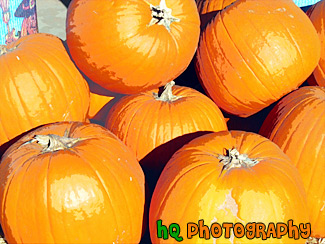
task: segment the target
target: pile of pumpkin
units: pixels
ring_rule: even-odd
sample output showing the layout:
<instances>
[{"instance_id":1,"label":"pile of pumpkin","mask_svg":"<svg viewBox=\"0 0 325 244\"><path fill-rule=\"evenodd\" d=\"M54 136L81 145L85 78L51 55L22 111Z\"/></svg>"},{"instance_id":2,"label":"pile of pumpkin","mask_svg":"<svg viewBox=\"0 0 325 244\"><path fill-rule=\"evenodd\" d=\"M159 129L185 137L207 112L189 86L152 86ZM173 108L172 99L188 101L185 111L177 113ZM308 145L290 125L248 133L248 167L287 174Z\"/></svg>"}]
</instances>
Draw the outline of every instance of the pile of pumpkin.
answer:
<instances>
[{"instance_id":1,"label":"pile of pumpkin","mask_svg":"<svg viewBox=\"0 0 325 244\"><path fill-rule=\"evenodd\" d=\"M297 226L301 223L311 223L311 243L321 242L325 235L325 28L325 0L320 1L305 13L290 0L197 0L163 0L133 1L73 0L69 5L66 24L67 38L65 42L52 35L40 33L23 37L16 42L0 48L0 140L2 157L0 167L0 218L5 240L9 243L140 243L177 243L174 238L158 238L156 224L159 219L167 227L172 223L178 223L184 243L263 243L262 238L212 238L207 240L196 235L191 240L186 237L187 223L203 219L208 226L215 222L243 223L260 222L266 224L293 221ZM306 238L293 239L286 235L279 239L272 235L264 242L273 243L306 243Z\"/></svg>"}]
</instances>

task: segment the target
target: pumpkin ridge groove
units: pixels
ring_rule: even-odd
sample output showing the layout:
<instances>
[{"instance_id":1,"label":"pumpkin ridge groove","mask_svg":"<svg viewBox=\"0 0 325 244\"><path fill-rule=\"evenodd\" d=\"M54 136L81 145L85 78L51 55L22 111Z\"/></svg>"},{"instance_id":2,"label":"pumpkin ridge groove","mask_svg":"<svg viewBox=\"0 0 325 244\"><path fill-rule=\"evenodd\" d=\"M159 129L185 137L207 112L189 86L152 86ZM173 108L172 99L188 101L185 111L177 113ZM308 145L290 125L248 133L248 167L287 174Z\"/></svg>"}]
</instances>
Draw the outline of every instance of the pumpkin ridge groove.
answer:
<instances>
[{"instance_id":1,"label":"pumpkin ridge groove","mask_svg":"<svg viewBox=\"0 0 325 244\"><path fill-rule=\"evenodd\" d=\"M252 50L249 45L248 46L246 42L245 41L246 45L252 53L256 60L263 69L268 75L268 77L272 82L273 85L279 89L279 87L271 74L265 65L259 57L255 56L254 52ZM246 18L251 24L258 33L262 36L264 41L266 42L266 40L264 36L263 36L255 25L254 21L252 21L246 14ZM277 100L279 99L273 95L270 90L267 89L268 91L272 96L274 98ZM257 80L261 83L263 82L259 79ZM267 44L269 47L271 46L267 43ZM287 76L286 72L285 75L286 76ZM263 84L262 84L263 86L265 85ZM237 29L239 30L238 27Z\"/></svg>"},{"instance_id":2,"label":"pumpkin ridge groove","mask_svg":"<svg viewBox=\"0 0 325 244\"><path fill-rule=\"evenodd\" d=\"M82 149L70 148L69 150L79 157L84 163L86 165L93 171L101 185L105 191L108 201L110 204L112 210L114 209L113 204L109 191L104 183L103 184L102 178L86 159L80 154L80 151L84 151ZM119 232L119 228L117 218L115 211L111 211L114 215L114 217L116 225L117 232ZM107 168L105 164L103 164L109 173L116 179L108 167ZM99 155L97 154L92 155L96 157ZM98 160L98 162L101 162L101 160ZM120 195L123 195L124 197L124 193Z\"/></svg>"},{"instance_id":3,"label":"pumpkin ridge groove","mask_svg":"<svg viewBox=\"0 0 325 244\"><path fill-rule=\"evenodd\" d=\"M49 105L44 97L44 93L43 92L40 88L39 83L38 85L37 79L35 79L33 74L31 71L30 74L33 80L35 85L38 89L39 93L40 92L38 97L40 97L43 103L47 105L47 106ZM29 56L30 55L33 56L34 61L36 59L37 59L43 62L45 62L37 55L35 55L35 52L30 52ZM52 113L49 113L48 110L42 110L44 111L42 112L46 111L47 115L51 118L51 121L54 121ZM20 59L20 62L22 62L24 67L28 67L24 61L22 60L24 59ZM32 70L30 69L26 68L28 69L26 70Z\"/></svg>"},{"instance_id":4,"label":"pumpkin ridge groove","mask_svg":"<svg viewBox=\"0 0 325 244\"><path fill-rule=\"evenodd\" d=\"M281 145L281 148L283 148L283 151L286 152L288 148L288 144L289 145L291 144L289 143L292 139L292 138L297 130L298 130L300 126L303 122L303 120L300 120L298 124L296 126L294 130L290 135L287 140L286 140L284 144ZM299 104L304 103L303 101L300 101L294 108L289 115L288 113L286 117L284 120L286 120L287 117L292 116L292 114L290 114L300 108ZM315 100L311 98L310 101L311 102L305 103L305 107L313 103L314 101ZM304 116L306 116L306 114L310 114L312 111L312 109L308 109L310 110L306 112L305 111ZM304 144L302 149L304 149L305 145L306 144ZM301 154L303 150L302 151L301 149L300 154L301 156ZM304 139L304 143L306 141L306 139ZM300 157L299 155L298 160ZM304 131L305 133L307 132L305 131ZM311 129L312 131L312 128ZM295 164L296 166L296 163Z\"/></svg>"},{"instance_id":5,"label":"pumpkin ridge groove","mask_svg":"<svg viewBox=\"0 0 325 244\"><path fill-rule=\"evenodd\" d=\"M256 79L265 89L275 100L277 98L269 91L265 85L259 78L247 62L243 55L231 37L231 36L225 24L222 16L224 15L220 14L220 21L225 30L226 33L237 52L240 56L244 63L246 64L247 68ZM245 83L245 86L256 100L260 102L264 103L263 98L262 99L255 94L254 93L249 87L249 84L247 87L247 84L246 79L241 79L242 82ZM241 75L236 71L236 72L241 78ZM229 60L228 62L230 63Z\"/></svg>"},{"instance_id":6,"label":"pumpkin ridge groove","mask_svg":"<svg viewBox=\"0 0 325 244\"><path fill-rule=\"evenodd\" d=\"M198 183L197 181L198 185L197 183L196 187L193 187L193 190L191 194L189 194L189 190L187 195L191 195L190 200L192 197L196 192L199 188L199 186L211 176L211 175L216 174L216 170L211 170L211 172L209 172L204 176L202 178ZM188 206L191 202L192 201L188 201L186 205L183 206L183 212L180 216L180 220L183 219L186 212L186 210ZM205 165L209 166L210 164L211 163L207 163L205 164L199 165L203 167ZM183 174L182 177L185 177L185 174ZM187 173L190 171L185 172ZM216 181L219 181L219 177L218 180Z\"/></svg>"},{"instance_id":7,"label":"pumpkin ridge groove","mask_svg":"<svg viewBox=\"0 0 325 244\"><path fill-rule=\"evenodd\" d=\"M269 164L270 166L274 168L278 171L282 173L285 177L285 179L289 179L292 184L295 185L296 185L294 179L295 178L287 177L287 175L285 169L283 167L279 167L278 168L279 164ZM289 162L285 160L280 159L280 160L277 158L276 162L278 162L282 164L282 165L284 164L288 165L288 162L291 166L292 164L297 171L298 171L294 165L289 161ZM304 189L304 194L300 194L300 197L304 197L302 196L307 194L306 193ZM303 199L299 199L306 204L307 202ZM283 179L283 177L279 177L279 179ZM280 187L282 190L284 189ZM288 166L285 167L288 168ZM283 192L287 193L284 191L283 191ZM290 159L288 156L287 157Z\"/></svg>"},{"instance_id":8,"label":"pumpkin ridge groove","mask_svg":"<svg viewBox=\"0 0 325 244\"><path fill-rule=\"evenodd\" d=\"M291 107L289 111L287 112L287 116L291 116L291 114L297 110L301 103L305 102L304 101L307 102L308 105L310 101L311 103L313 99L311 98L307 98L306 100L302 101L302 100L297 101L296 102L297 98L294 98L287 103L289 107ZM271 135L273 134L266 135L264 136L268 136L270 140L272 140L273 141L278 135L280 128L282 127L285 120L285 117L282 117L281 115L280 119L282 119L277 121L281 121L279 123L275 123L276 126L273 128L271 129L273 130L269 132L275 131L275 134ZM286 143L282 145L282 146L286 147L287 143L286 141ZM293 106L292 105L293 103L297 105ZM283 98L284 99L288 98L287 97L287 96ZM271 120L271 124L275 124L272 122ZM266 132L267 134L267 129ZM276 112L278 112L277 110Z\"/></svg>"},{"instance_id":9,"label":"pumpkin ridge groove","mask_svg":"<svg viewBox=\"0 0 325 244\"><path fill-rule=\"evenodd\" d=\"M218 77L220 84L226 92L228 96L232 98L236 103L241 105L245 107L246 109L250 109L248 108L250 107L243 103L237 98L230 93L228 88L223 81L223 80L220 75L217 71L213 64L213 60L210 55L210 50L211 50L215 49L209 46L210 42L208 39L206 34L204 33L202 38L206 44L207 45L203 45L203 47L205 50L207 59L211 65L211 68L216 77ZM211 27L212 36L216 36L215 30L212 28ZM206 77L210 77L209 76L205 70L206 69L200 69L205 71L204 72ZM220 45L219 41L216 40L217 45L218 44L220 50ZM209 87L212 87L210 86L212 85L208 84ZM209 93L208 90L207 93ZM215 81L214 84L216 83Z\"/></svg>"},{"instance_id":10,"label":"pumpkin ridge groove","mask_svg":"<svg viewBox=\"0 0 325 244\"><path fill-rule=\"evenodd\" d=\"M15 89L14 89L19 101L26 118L29 124L29 127L32 128L33 128L31 121L31 119L27 113L27 111L26 113L27 107L23 100L21 95L16 84L16 83L15 79L10 69L10 65L6 62L8 61L6 59L5 62L4 62L7 67L8 70L11 75L11 77L13 77L11 80ZM22 130L20 131L25 131L25 128L23 128L19 125L21 124L19 122L18 125ZM17 116L19 121L19 117L21 117L22 116ZM9 90L10 92L10 87ZM18 113L13 113L16 114ZM15 110L14 108L13 110Z\"/></svg>"},{"instance_id":11,"label":"pumpkin ridge groove","mask_svg":"<svg viewBox=\"0 0 325 244\"><path fill-rule=\"evenodd\" d=\"M27 161L20 165L20 169L26 165L26 170L23 171L23 174L21 182L24 182L25 180L26 172L33 162L37 156L35 156L33 157L28 159ZM19 187L19 191L17 193L17 198L16 209L19 209L18 205L21 193L21 187ZM16 227L18 231L17 232L18 237L19 235L20 241L19 243L23 243L20 233L21 233L19 226L21 225L17 224ZM21 217L18 213L16 216L16 223L19 223L20 222L19 219ZM28 166L27 164L28 162ZM10 183L11 185L11 182Z\"/></svg>"},{"instance_id":12,"label":"pumpkin ridge groove","mask_svg":"<svg viewBox=\"0 0 325 244\"><path fill-rule=\"evenodd\" d=\"M140 60L136 59L138 63L139 64L143 63L143 61L145 61L150 54L150 52L155 48L153 47L157 46L157 42L161 39L158 38L158 32L156 32L156 34L153 40L152 44L149 49L146 49L147 51L145 55L142 55L142 59ZM141 65L136 65L133 62L134 67L132 70L132 72L129 72L128 75L124 76L124 80L126 80L139 69L142 68ZM128 56L129 57L125 59L121 59L123 62L119 62L119 64L123 63L124 61L129 60L130 60L132 56L137 56L137 54L136 52L132 52L132 54ZM145 30L141 30L141 33L137 33L133 38L136 38L136 36L143 36L141 35L144 31ZM145 84L142 86L146 86L149 84ZM152 76L156 75L153 72ZM139 49L139 46L136 48ZM133 60L135 60L134 57ZM167 56L166 54L165 57ZM131 39L130 37L129 39ZM159 47L159 44L158 45Z\"/></svg>"},{"instance_id":13,"label":"pumpkin ridge groove","mask_svg":"<svg viewBox=\"0 0 325 244\"><path fill-rule=\"evenodd\" d=\"M48 70L49 73L52 73L54 78L57 82L55 82L55 84L58 84L58 86L54 87L61 90L60 92L61 94L65 94L65 90L61 82L56 74L55 70L53 70L52 65L48 65L48 63L44 60L40 58L37 58L41 61L40 62L44 64L44 70ZM66 96L63 96L66 102L67 108L66 108L68 111L70 104L67 99ZM38 51L37 50L33 50L33 53L38 53ZM51 55L52 57L56 59L55 55ZM59 60L58 60L59 62L61 61ZM54 82L52 83L54 84Z\"/></svg>"},{"instance_id":14,"label":"pumpkin ridge groove","mask_svg":"<svg viewBox=\"0 0 325 244\"><path fill-rule=\"evenodd\" d=\"M57 75L54 74L57 73L53 70L52 65L50 65L46 62L44 60L40 59L45 65L49 71L53 73L56 79L60 85L60 87L62 90L62 94L65 94L65 90L66 91L71 89L66 89L65 85L58 79ZM66 114L65 117L69 112L69 116L71 119L71 111L69 111L69 109L71 105L72 99L69 103L68 101L66 97L67 96L64 96L66 101L67 106L66 110L64 114ZM60 60L53 54L54 53L48 52L49 55L53 57L52 58L57 60L60 64ZM72 81L73 80L76 78L72 76L68 69L64 70L70 75ZM80 86L77 86L79 94L81 94L80 91ZM79 97L74 94L74 95L74 98ZM84 113L83 117L85 118L86 115ZM81 97L82 100L82 96L78 96ZM63 118L66 119L66 117ZM34 51L35 53L35 50Z\"/></svg>"},{"instance_id":15,"label":"pumpkin ridge groove","mask_svg":"<svg viewBox=\"0 0 325 244\"><path fill-rule=\"evenodd\" d=\"M10 90L10 85L8 82L7 85L2 87L5 94L4 94L7 98L8 100L8 94L12 95L11 88ZM5 59L3 59L3 64L0 66L6 66L11 79L12 80L14 79L12 73L9 68L10 66L7 64ZM10 133L8 129L7 131L5 128L5 124L2 123L2 119L0 117L0 121L2 125L2 126L4 129L5 134L8 139L12 137L7 135L11 134ZM6 104L8 106L10 110L14 111L15 109L11 102ZM15 116L16 120L19 121L20 119L18 114L17 113L13 113L10 115ZM18 124L18 128L19 126L20 131L24 131L24 130L20 124L19 122ZM13 80L14 87L16 87ZM0 61L2 60L1 58ZM8 130L8 134L7 132ZM17 91L16 92L17 94Z\"/></svg>"},{"instance_id":16,"label":"pumpkin ridge groove","mask_svg":"<svg viewBox=\"0 0 325 244\"><path fill-rule=\"evenodd\" d=\"M191 169L187 169L186 172L182 173L181 177L179 174L174 178L173 182L170 183L168 188L166 192L162 198L161 199L159 203L159 207L156 209L159 209L159 212L155 214L158 215L160 215L162 208L161 208L165 202L166 198L166 197L170 195L170 193L175 186L181 179L181 178L189 172L201 166L209 164L208 162L205 162L201 163L195 163L199 165L195 165L191 167L191 165L187 166L188 167ZM159 183L159 179L157 183L155 190L157 188L159 191L160 189L157 187ZM159 195L155 194L160 197L160 191L156 193ZM162 173L165 171L164 169Z\"/></svg>"},{"instance_id":17,"label":"pumpkin ridge groove","mask_svg":"<svg viewBox=\"0 0 325 244\"><path fill-rule=\"evenodd\" d=\"M306 136L305 137L303 145L303 148L300 150L299 155L297 159L297 162L303 163L300 159L306 145L310 136L310 131L312 131L313 130L315 125L322 119L322 116L319 116L317 120L313 120L314 124L314 125L309 127L311 128L309 132L304 131ZM308 186L306 183L305 189L306 187L306 191L309 190L311 183L313 179L313 177L310 177L308 184ZM315 175L314 172L317 165L317 163L314 163L313 165L313 169L311 170L312 174L310 175ZM309 113L313 111L312 107L309 111ZM309 117L306 112L306 114L305 116L309 118ZM297 163L297 165L296 168L298 165ZM318 152L317 153L318 155Z\"/></svg>"},{"instance_id":18,"label":"pumpkin ridge groove","mask_svg":"<svg viewBox=\"0 0 325 244\"><path fill-rule=\"evenodd\" d=\"M48 158L47 168L46 177L46 193L47 191L46 197L46 201L47 207L46 205L48 217L49 221L48 220L50 231L50 236L51 236L53 241L56 242L55 237L55 235L53 235L53 231L52 218L50 212L50 206L51 206L50 202L50 198L49 193L50 195L49 178L49 172L52 156L53 158L53 154L52 152Z\"/></svg>"},{"instance_id":19,"label":"pumpkin ridge groove","mask_svg":"<svg viewBox=\"0 0 325 244\"><path fill-rule=\"evenodd\" d=\"M301 52L299 48L297 48L299 45L298 46L296 41L292 36L292 35L288 29L288 28L284 26L282 22L277 18L276 17L277 22L284 28L290 37L292 41L295 45L295 48L298 52L300 57L301 65L300 67L297 63L296 65L301 68L303 69L303 73L305 73L305 70L304 59ZM266 3L270 3L269 1L265 1Z\"/></svg>"}]
</instances>

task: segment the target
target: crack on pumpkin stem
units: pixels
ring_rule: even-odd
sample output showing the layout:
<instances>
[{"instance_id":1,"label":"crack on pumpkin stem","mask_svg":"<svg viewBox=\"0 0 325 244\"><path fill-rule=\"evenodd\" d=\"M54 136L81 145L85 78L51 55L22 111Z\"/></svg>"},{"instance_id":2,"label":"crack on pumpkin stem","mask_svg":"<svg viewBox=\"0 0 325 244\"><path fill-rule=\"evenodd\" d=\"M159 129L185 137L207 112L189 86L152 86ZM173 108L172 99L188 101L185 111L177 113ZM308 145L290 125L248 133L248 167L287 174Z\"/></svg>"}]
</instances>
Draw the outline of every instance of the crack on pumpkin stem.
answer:
<instances>
[{"instance_id":1,"label":"crack on pumpkin stem","mask_svg":"<svg viewBox=\"0 0 325 244\"><path fill-rule=\"evenodd\" d=\"M223 167L220 173L220 176L224 170L228 170L232 168L243 168L241 167L247 168L251 167L259 163L260 162L256 159L251 159L245 154L240 154L238 150L235 148L231 148L233 149L225 149L225 151L224 155L218 155L218 158L223 165Z\"/></svg>"},{"instance_id":2,"label":"crack on pumpkin stem","mask_svg":"<svg viewBox=\"0 0 325 244\"><path fill-rule=\"evenodd\" d=\"M152 18L148 25L149 27L156 24L159 25L163 25L169 32L171 23L176 22L180 22L180 19L173 16L172 15L172 10L166 6L166 4L165 0L161 0L159 5L158 6L154 6L150 3L149 2L151 13Z\"/></svg>"},{"instance_id":3,"label":"crack on pumpkin stem","mask_svg":"<svg viewBox=\"0 0 325 244\"><path fill-rule=\"evenodd\" d=\"M154 98L159 101L169 102L173 102L183 97L181 96L177 96L172 93L172 87L176 84L174 83L176 82L172 81L168 83L164 86L164 89L160 96L159 95L158 93L153 93Z\"/></svg>"}]
</instances>

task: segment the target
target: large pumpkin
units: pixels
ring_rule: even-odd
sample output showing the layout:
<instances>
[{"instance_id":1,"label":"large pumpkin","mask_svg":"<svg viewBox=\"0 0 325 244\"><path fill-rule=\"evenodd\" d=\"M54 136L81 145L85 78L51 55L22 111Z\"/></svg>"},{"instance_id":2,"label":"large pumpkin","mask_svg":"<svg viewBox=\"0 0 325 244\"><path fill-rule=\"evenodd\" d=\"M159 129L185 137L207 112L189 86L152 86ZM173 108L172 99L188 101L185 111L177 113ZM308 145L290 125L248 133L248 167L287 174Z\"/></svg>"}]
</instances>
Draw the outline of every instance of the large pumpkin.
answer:
<instances>
[{"instance_id":1,"label":"large pumpkin","mask_svg":"<svg viewBox=\"0 0 325 244\"><path fill-rule=\"evenodd\" d=\"M200 28L200 22L195 0L160 0L136 1L114 0L110 1L96 0L73 0L69 6L67 16L67 43L72 56L77 65L88 77L108 90L119 93L132 94L151 89L164 85L178 76L186 69L195 53L198 43Z\"/></svg>"},{"instance_id":2,"label":"large pumpkin","mask_svg":"<svg viewBox=\"0 0 325 244\"><path fill-rule=\"evenodd\" d=\"M219 108L207 97L201 93L191 88L178 86L175 86L173 81L166 85L163 92L159 94L157 89L134 95L130 95L122 98L114 105L107 116L106 127L110 130L128 146L136 155L139 161L145 158L150 152L173 139L186 135L202 131L216 131L227 130L226 122ZM176 152L175 145L171 144L169 148L165 146L161 156L154 159L158 160L164 155Z\"/></svg>"},{"instance_id":3,"label":"large pumpkin","mask_svg":"<svg viewBox=\"0 0 325 244\"><path fill-rule=\"evenodd\" d=\"M321 42L321 57L318 64L313 73L314 76L316 81L319 86L325 86L325 0L322 0L314 5L310 8L308 9L307 14L311 20L315 28L316 29Z\"/></svg>"},{"instance_id":4,"label":"large pumpkin","mask_svg":"<svg viewBox=\"0 0 325 244\"><path fill-rule=\"evenodd\" d=\"M315 29L308 17L293 1L281 0L238 0L218 13L209 23L201 35L196 60L196 71L206 91L219 107L229 113L244 117L250 116L271 104L303 83L316 67L320 57L320 42Z\"/></svg>"},{"instance_id":5,"label":"large pumpkin","mask_svg":"<svg viewBox=\"0 0 325 244\"><path fill-rule=\"evenodd\" d=\"M43 124L60 121L85 121L89 107L89 88L86 82L69 57L60 39L52 35L46 34L32 34L21 38L7 46L1 46L0 53L0 80L1 84L0 95L0 145L28 130Z\"/></svg>"},{"instance_id":6,"label":"large pumpkin","mask_svg":"<svg viewBox=\"0 0 325 244\"><path fill-rule=\"evenodd\" d=\"M291 159L294 164L298 169L303 179L307 194L308 203L310 207L310 212L312 232L312 236L325 238L325 183L324 179L325 163L325 87L303 87L291 93L279 101L267 117L262 125L260 133L275 142Z\"/></svg>"},{"instance_id":7,"label":"large pumpkin","mask_svg":"<svg viewBox=\"0 0 325 244\"><path fill-rule=\"evenodd\" d=\"M43 126L27 134L9 148L2 158L0 166L0 219L7 243L139 243L141 235L144 206L144 176L142 170L133 153L109 131L98 125L79 122L61 122Z\"/></svg>"},{"instance_id":8,"label":"large pumpkin","mask_svg":"<svg viewBox=\"0 0 325 244\"><path fill-rule=\"evenodd\" d=\"M291 219L294 225L305 224L309 222L309 217L307 212L306 195L300 175L288 157L279 148L275 143L257 134L239 131L225 131L205 135L193 140L175 153L164 169L159 179L151 200L149 220L152 243L180 243L171 237L166 240L157 237L157 233L161 234L163 227L157 232L158 220L163 221L159 224L167 226L173 223L178 224L180 228L184 243L306 243L298 234L298 240L290 239L287 234L279 238L265 234L271 222L275 227L277 223L287 224ZM224 228L222 234L216 239L218 232L217 223L221 226L226 223L235 225L237 223L247 230L239 228L243 234L242 238L236 238L232 228L227 239ZM258 238L251 232L250 240L245 236L248 230L263 229L263 223L265 232ZM190 239L186 235L198 230L199 220L203 221L206 228L201 227L200 231ZM203 229L212 227L211 232ZM262 241L262 236L268 240ZM252 224L248 227L249 222L257 225ZM308 238L308 232L304 237Z\"/></svg>"}]
</instances>

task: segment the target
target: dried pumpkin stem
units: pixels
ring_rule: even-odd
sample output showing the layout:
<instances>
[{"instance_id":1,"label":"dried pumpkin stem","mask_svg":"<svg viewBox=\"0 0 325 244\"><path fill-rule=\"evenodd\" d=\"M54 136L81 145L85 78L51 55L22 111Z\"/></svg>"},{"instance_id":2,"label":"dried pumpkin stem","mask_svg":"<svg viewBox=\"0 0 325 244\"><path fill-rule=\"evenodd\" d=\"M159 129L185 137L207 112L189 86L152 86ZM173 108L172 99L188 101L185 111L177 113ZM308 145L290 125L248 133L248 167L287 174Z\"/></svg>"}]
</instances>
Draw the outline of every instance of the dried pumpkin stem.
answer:
<instances>
[{"instance_id":1,"label":"dried pumpkin stem","mask_svg":"<svg viewBox=\"0 0 325 244\"><path fill-rule=\"evenodd\" d=\"M0 56L6 54L8 51L6 46L4 45L0 45Z\"/></svg>"},{"instance_id":2,"label":"dried pumpkin stem","mask_svg":"<svg viewBox=\"0 0 325 244\"><path fill-rule=\"evenodd\" d=\"M16 49L18 47L15 46L9 49L8 49L6 45L0 45L0 56L12 51Z\"/></svg>"},{"instance_id":3,"label":"dried pumpkin stem","mask_svg":"<svg viewBox=\"0 0 325 244\"><path fill-rule=\"evenodd\" d=\"M165 0L161 0L159 5L157 6L153 6L153 5L149 3L150 7L151 13L152 18L148 25L149 26L155 25L155 24L159 25L163 25L169 32L170 30L170 26L172 22L180 22L180 19L172 16L172 10L166 6L166 4Z\"/></svg>"},{"instance_id":4,"label":"dried pumpkin stem","mask_svg":"<svg viewBox=\"0 0 325 244\"><path fill-rule=\"evenodd\" d=\"M222 171L231 169L232 168L243 168L241 167L247 168L251 167L255 165L260 162L256 159L251 159L245 154L240 154L237 149L233 148L226 150L226 151L225 155L219 155L218 158L223 165L224 165Z\"/></svg>"},{"instance_id":5,"label":"dried pumpkin stem","mask_svg":"<svg viewBox=\"0 0 325 244\"><path fill-rule=\"evenodd\" d=\"M23 145L31 143L36 143L40 144L43 148L42 152L53 152L55 151L68 149L72 147L78 142L82 140L82 138L70 138L66 136L60 136L53 134L49 134L47 135L35 135L33 139L23 144Z\"/></svg>"},{"instance_id":6,"label":"dried pumpkin stem","mask_svg":"<svg viewBox=\"0 0 325 244\"><path fill-rule=\"evenodd\" d=\"M172 87L176 84L174 83L176 82L172 81L168 83L164 86L164 89L160 96L156 93L153 93L154 96L156 100L167 102L172 102L177 100L181 98L181 96L177 96L172 93Z\"/></svg>"},{"instance_id":7,"label":"dried pumpkin stem","mask_svg":"<svg viewBox=\"0 0 325 244\"><path fill-rule=\"evenodd\" d=\"M325 238L320 238L310 237L306 240L306 244L325 244Z\"/></svg>"}]
</instances>

